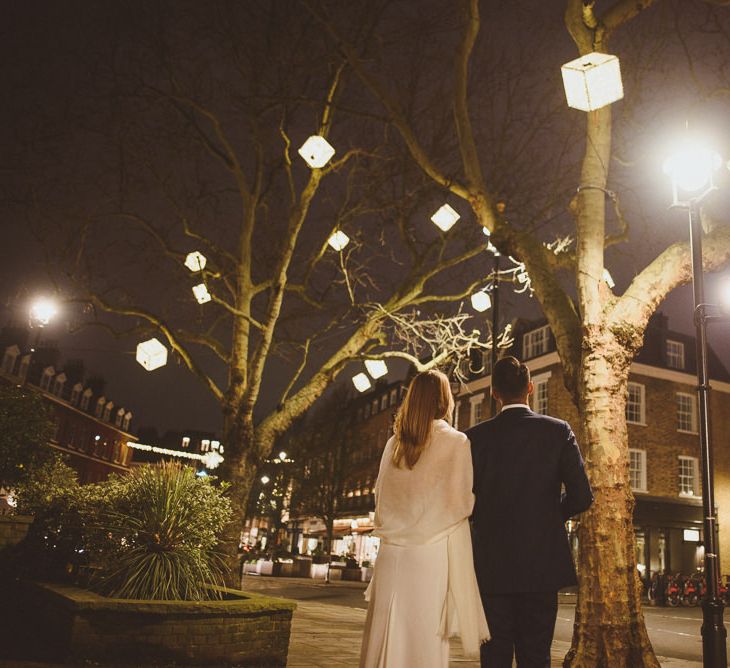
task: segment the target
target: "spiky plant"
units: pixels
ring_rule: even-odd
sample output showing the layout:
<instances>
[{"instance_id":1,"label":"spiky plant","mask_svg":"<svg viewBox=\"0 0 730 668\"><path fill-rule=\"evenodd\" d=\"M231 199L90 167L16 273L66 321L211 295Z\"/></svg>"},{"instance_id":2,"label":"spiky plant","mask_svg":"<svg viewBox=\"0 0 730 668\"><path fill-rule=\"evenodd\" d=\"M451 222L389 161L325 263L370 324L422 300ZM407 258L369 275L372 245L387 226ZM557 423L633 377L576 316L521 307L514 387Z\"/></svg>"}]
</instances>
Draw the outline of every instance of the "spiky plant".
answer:
<instances>
[{"instance_id":1,"label":"spiky plant","mask_svg":"<svg viewBox=\"0 0 730 668\"><path fill-rule=\"evenodd\" d=\"M95 523L98 528L92 548L97 555L100 567L91 584L102 593L118 598L164 600L204 600L220 596L213 586L223 583L222 562L215 550L219 536L231 513L230 501L223 495L224 488L214 486L207 478L199 478L191 468L174 463L136 468L130 475L110 480L105 498Z\"/></svg>"}]
</instances>

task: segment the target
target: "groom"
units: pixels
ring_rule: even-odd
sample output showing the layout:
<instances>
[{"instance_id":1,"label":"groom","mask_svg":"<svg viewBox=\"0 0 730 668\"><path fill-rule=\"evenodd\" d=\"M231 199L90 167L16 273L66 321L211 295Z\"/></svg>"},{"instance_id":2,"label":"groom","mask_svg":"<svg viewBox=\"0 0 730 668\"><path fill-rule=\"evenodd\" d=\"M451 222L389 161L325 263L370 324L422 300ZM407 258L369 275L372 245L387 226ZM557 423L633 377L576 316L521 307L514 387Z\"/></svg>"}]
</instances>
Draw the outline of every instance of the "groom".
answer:
<instances>
[{"instance_id":1,"label":"groom","mask_svg":"<svg viewBox=\"0 0 730 668\"><path fill-rule=\"evenodd\" d=\"M564 524L567 519L588 509L594 499L575 437L566 421L535 413L528 407L528 397L533 390L528 368L515 357L506 357L496 362L492 375L492 392L501 410L496 416L469 429L466 433L471 442L474 471L475 504L472 518L475 568L483 604L492 637L482 648L481 665L490 668L511 668L514 652L519 668L550 668L550 651L557 613L557 593L559 589L578 583Z\"/></svg>"}]
</instances>

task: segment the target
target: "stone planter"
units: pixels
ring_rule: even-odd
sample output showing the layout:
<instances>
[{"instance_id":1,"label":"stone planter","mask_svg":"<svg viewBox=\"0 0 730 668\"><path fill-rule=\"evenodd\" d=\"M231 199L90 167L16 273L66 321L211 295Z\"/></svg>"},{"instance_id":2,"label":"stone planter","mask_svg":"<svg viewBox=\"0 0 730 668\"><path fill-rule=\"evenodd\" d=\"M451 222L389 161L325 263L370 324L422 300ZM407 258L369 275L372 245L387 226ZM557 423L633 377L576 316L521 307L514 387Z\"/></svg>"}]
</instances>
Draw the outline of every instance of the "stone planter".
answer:
<instances>
[{"instance_id":1,"label":"stone planter","mask_svg":"<svg viewBox=\"0 0 730 668\"><path fill-rule=\"evenodd\" d=\"M0 515L0 549L18 544L24 539L33 520L33 516L17 515Z\"/></svg>"},{"instance_id":2,"label":"stone planter","mask_svg":"<svg viewBox=\"0 0 730 668\"><path fill-rule=\"evenodd\" d=\"M173 601L143 601L106 598L83 589L65 585L34 583L19 583L15 603L19 623L32 624L38 643L44 643L57 659L75 661L123 662L136 666L152 663L163 663L253 666L286 666L292 615L296 606L295 602L225 589L226 599L219 601L193 602Z\"/></svg>"}]
</instances>

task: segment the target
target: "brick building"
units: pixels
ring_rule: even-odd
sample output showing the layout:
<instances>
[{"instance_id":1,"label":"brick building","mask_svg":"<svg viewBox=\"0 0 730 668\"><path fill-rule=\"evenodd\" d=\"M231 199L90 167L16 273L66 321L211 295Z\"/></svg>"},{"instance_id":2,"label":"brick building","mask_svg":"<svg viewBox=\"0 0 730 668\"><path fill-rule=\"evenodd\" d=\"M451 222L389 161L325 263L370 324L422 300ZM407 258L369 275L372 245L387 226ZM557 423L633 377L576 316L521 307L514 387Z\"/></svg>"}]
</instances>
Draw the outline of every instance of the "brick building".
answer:
<instances>
[{"instance_id":1,"label":"brick building","mask_svg":"<svg viewBox=\"0 0 730 668\"><path fill-rule=\"evenodd\" d=\"M659 571L691 573L702 564L702 519L699 440L694 349L693 337L668 330L665 316L659 315L650 322L643 347L632 366L629 380L627 414L630 454L630 478L636 501L634 520L637 543L637 562L643 575ZM535 390L531 399L533 410L562 418L577 426L580 419L563 382L561 366L549 328L542 323L520 323L515 329L515 343L509 353L525 361L530 369ZM730 558L730 453L727 446L730 433L730 375L715 355L710 351L711 401L711 423L715 457L716 500L718 504L721 552ZM458 428L466 429L490 414L491 375L475 375L457 399Z\"/></svg>"},{"instance_id":2,"label":"brick building","mask_svg":"<svg viewBox=\"0 0 730 668\"><path fill-rule=\"evenodd\" d=\"M0 377L0 382L22 385L40 394L52 409L55 429L49 446L67 456L68 464L78 472L81 484L96 482L107 478L111 472L124 473L129 471L132 454L127 442L137 440L130 432L132 412L105 395L102 382L82 379L83 368L76 362L63 366L58 363L58 351L50 349L30 353L22 350L17 343L4 347Z\"/></svg>"}]
</instances>

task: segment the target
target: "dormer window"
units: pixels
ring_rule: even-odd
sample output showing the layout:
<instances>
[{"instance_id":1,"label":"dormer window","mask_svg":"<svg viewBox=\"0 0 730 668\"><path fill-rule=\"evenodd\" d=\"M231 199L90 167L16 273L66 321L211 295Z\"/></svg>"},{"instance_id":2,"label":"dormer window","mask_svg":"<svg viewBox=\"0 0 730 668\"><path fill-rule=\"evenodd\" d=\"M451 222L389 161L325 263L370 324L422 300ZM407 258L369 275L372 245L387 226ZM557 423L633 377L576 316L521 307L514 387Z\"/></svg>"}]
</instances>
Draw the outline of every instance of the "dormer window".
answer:
<instances>
[{"instance_id":1,"label":"dormer window","mask_svg":"<svg viewBox=\"0 0 730 668\"><path fill-rule=\"evenodd\" d=\"M73 387L71 392L70 403L76 407L79 403L79 402L83 388L82 383L76 383Z\"/></svg>"},{"instance_id":2,"label":"dormer window","mask_svg":"<svg viewBox=\"0 0 730 668\"><path fill-rule=\"evenodd\" d=\"M122 424L122 428L124 431L128 431L130 427L131 420L133 415L129 410L125 414Z\"/></svg>"},{"instance_id":3,"label":"dormer window","mask_svg":"<svg viewBox=\"0 0 730 668\"><path fill-rule=\"evenodd\" d=\"M105 406L106 402L106 398L103 396L97 400L95 410L95 415L97 418L101 418L104 411Z\"/></svg>"},{"instance_id":4,"label":"dormer window","mask_svg":"<svg viewBox=\"0 0 730 668\"><path fill-rule=\"evenodd\" d=\"M103 417L102 419L107 422L111 421L111 416L114 405L112 401L109 401L105 406L104 408Z\"/></svg>"},{"instance_id":5,"label":"dormer window","mask_svg":"<svg viewBox=\"0 0 730 668\"><path fill-rule=\"evenodd\" d=\"M83 392L81 396L80 408L84 411L88 411L89 410L91 395L92 397L92 392L91 388L86 388Z\"/></svg>"},{"instance_id":6,"label":"dormer window","mask_svg":"<svg viewBox=\"0 0 730 668\"><path fill-rule=\"evenodd\" d=\"M548 344L549 328L547 325L528 332L523 335L523 359L530 359L547 353L548 349Z\"/></svg>"},{"instance_id":7,"label":"dormer window","mask_svg":"<svg viewBox=\"0 0 730 668\"><path fill-rule=\"evenodd\" d=\"M48 391L49 393L52 379L55 374L55 369L51 366L44 368L41 378L40 385L41 390Z\"/></svg>"},{"instance_id":8,"label":"dormer window","mask_svg":"<svg viewBox=\"0 0 730 668\"><path fill-rule=\"evenodd\" d=\"M21 352L16 344L5 349L2 366L3 373L10 375L15 375L16 362Z\"/></svg>"},{"instance_id":9,"label":"dormer window","mask_svg":"<svg viewBox=\"0 0 730 668\"><path fill-rule=\"evenodd\" d=\"M61 373L55 377L53 385L53 394L59 397L63 394L64 387L67 377L65 373Z\"/></svg>"},{"instance_id":10,"label":"dormer window","mask_svg":"<svg viewBox=\"0 0 730 668\"><path fill-rule=\"evenodd\" d=\"M684 343L672 340L666 340L666 354L667 366L673 369L684 370L685 366L684 351Z\"/></svg>"},{"instance_id":11,"label":"dormer window","mask_svg":"<svg viewBox=\"0 0 730 668\"><path fill-rule=\"evenodd\" d=\"M115 426L117 427L121 427L124 417L126 410L122 407L120 407L116 413L115 420Z\"/></svg>"}]
</instances>

